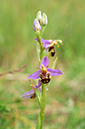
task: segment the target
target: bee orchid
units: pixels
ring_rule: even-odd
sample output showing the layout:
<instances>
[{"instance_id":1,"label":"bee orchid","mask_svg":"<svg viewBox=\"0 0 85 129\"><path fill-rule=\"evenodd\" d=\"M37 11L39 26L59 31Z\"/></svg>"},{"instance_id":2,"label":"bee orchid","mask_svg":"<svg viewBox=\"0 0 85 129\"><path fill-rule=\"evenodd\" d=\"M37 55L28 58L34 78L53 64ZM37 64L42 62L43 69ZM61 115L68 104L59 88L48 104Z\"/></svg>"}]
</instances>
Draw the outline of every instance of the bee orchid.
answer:
<instances>
[{"instance_id":1,"label":"bee orchid","mask_svg":"<svg viewBox=\"0 0 85 129\"><path fill-rule=\"evenodd\" d=\"M35 72L28 77L28 79L36 79L40 78L42 83L46 84L47 83L49 82L51 78L49 77L54 76L58 76L63 74L63 72L61 70L48 68L48 66L49 62L48 57L44 57L41 62L40 67L37 67L39 70Z\"/></svg>"},{"instance_id":2,"label":"bee orchid","mask_svg":"<svg viewBox=\"0 0 85 129\"><path fill-rule=\"evenodd\" d=\"M41 82L42 81L38 80L38 85L36 87L34 83L31 85L32 88L33 89L25 93L20 97L24 98L35 98L36 96L35 90L37 89L41 92L42 92L42 88L40 88L41 84Z\"/></svg>"},{"instance_id":3,"label":"bee orchid","mask_svg":"<svg viewBox=\"0 0 85 129\"><path fill-rule=\"evenodd\" d=\"M62 40L53 40L49 39L49 40L42 39L42 42L46 50L47 51L51 53L49 54L53 57L55 54L55 46L56 44L58 48L59 47L59 43L62 44ZM37 41L37 38L34 39Z\"/></svg>"}]
</instances>

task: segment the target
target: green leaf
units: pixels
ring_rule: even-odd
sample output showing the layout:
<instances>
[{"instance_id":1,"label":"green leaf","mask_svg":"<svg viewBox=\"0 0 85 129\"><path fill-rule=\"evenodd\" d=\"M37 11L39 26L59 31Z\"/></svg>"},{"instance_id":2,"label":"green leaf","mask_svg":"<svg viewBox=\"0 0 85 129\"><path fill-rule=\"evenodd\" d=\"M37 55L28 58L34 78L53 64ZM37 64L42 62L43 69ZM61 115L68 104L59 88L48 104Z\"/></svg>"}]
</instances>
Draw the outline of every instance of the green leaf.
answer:
<instances>
[{"instance_id":1,"label":"green leaf","mask_svg":"<svg viewBox=\"0 0 85 129\"><path fill-rule=\"evenodd\" d=\"M39 43L36 44L36 49L39 62L40 62L40 51L39 46L38 48Z\"/></svg>"},{"instance_id":2,"label":"green leaf","mask_svg":"<svg viewBox=\"0 0 85 129\"><path fill-rule=\"evenodd\" d=\"M59 57L56 57L53 63L52 68L53 69L55 69L58 58Z\"/></svg>"},{"instance_id":3,"label":"green leaf","mask_svg":"<svg viewBox=\"0 0 85 129\"><path fill-rule=\"evenodd\" d=\"M41 121L40 116L40 112L39 112L37 121L36 128L36 129L40 129L40 125Z\"/></svg>"},{"instance_id":4,"label":"green leaf","mask_svg":"<svg viewBox=\"0 0 85 129\"><path fill-rule=\"evenodd\" d=\"M37 99L40 106L41 106L41 94L39 90L37 89L35 89Z\"/></svg>"}]
</instances>

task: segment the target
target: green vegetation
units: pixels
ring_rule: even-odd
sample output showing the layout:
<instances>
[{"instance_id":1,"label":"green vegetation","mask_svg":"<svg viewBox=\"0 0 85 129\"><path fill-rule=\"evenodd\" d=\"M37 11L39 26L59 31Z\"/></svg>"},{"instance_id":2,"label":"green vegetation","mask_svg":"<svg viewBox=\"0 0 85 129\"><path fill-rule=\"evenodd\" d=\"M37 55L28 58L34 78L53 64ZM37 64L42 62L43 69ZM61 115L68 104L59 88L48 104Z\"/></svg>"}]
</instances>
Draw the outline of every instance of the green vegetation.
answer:
<instances>
[{"instance_id":1,"label":"green vegetation","mask_svg":"<svg viewBox=\"0 0 85 129\"><path fill-rule=\"evenodd\" d=\"M65 73L61 76L57 77L53 77L54 81L50 82L48 86L49 90L47 94L47 101L45 118L44 123L44 129L85 129L85 48L85 0L55 0L51 1L45 0L41 1L37 0L33 2L32 0L26 1L28 0L11 1L13 0L0 0L0 73L4 74L0 77L0 129L34 129L37 119L39 110L39 106L36 101L37 100L23 99L22 100L21 95L30 89L30 83L28 79L27 80L28 75L32 74L32 72L36 71L36 66L38 66L37 62L37 54L35 50L36 44L36 40L34 42L35 34L32 28L33 21L36 13L40 10L46 13L48 17L49 22L45 31L43 38L48 39L60 39L63 41L63 45L56 49L56 56L58 56L58 59L56 67L63 71ZM9 73L5 74L3 72L13 71L18 69L25 64L28 66L21 69L21 71L13 72L13 74ZM55 58L48 57L53 61ZM52 64L50 61L50 66Z\"/></svg>"}]
</instances>

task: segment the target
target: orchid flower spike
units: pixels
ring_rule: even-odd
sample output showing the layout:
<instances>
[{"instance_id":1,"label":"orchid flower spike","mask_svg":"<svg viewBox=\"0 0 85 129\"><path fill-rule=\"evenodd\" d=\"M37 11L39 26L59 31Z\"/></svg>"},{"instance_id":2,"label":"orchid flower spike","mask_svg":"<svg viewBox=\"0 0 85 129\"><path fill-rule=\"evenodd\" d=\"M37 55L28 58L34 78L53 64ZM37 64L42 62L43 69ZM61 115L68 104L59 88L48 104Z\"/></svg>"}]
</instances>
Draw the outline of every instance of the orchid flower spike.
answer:
<instances>
[{"instance_id":1,"label":"orchid flower spike","mask_svg":"<svg viewBox=\"0 0 85 129\"><path fill-rule=\"evenodd\" d=\"M40 78L42 83L46 84L47 83L49 82L51 78L49 77L54 76L58 76L63 74L63 72L61 70L48 68L48 66L49 62L48 57L44 57L41 62L40 67L37 67L39 70L35 72L28 77L29 80L29 78L32 79L36 79Z\"/></svg>"}]
</instances>

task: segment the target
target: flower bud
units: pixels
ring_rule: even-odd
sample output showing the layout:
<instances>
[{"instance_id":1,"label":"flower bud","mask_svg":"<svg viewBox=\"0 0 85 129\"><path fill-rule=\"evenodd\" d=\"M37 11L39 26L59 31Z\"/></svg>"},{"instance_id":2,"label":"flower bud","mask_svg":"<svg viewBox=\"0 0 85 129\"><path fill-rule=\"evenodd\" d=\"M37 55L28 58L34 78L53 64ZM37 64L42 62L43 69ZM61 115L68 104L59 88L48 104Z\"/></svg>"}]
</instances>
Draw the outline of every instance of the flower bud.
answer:
<instances>
[{"instance_id":1,"label":"flower bud","mask_svg":"<svg viewBox=\"0 0 85 129\"><path fill-rule=\"evenodd\" d=\"M39 11L36 16L40 24L41 26L42 24L42 20L41 11Z\"/></svg>"},{"instance_id":2,"label":"flower bud","mask_svg":"<svg viewBox=\"0 0 85 129\"><path fill-rule=\"evenodd\" d=\"M36 18L33 23L33 30L36 31L40 31L41 29L41 27L39 22Z\"/></svg>"},{"instance_id":3,"label":"flower bud","mask_svg":"<svg viewBox=\"0 0 85 129\"><path fill-rule=\"evenodd\" d=\"M43 12L42 23L45 27L46 26L48 22L47 15L44 13Z\"/></svg>"}]
</instances>

